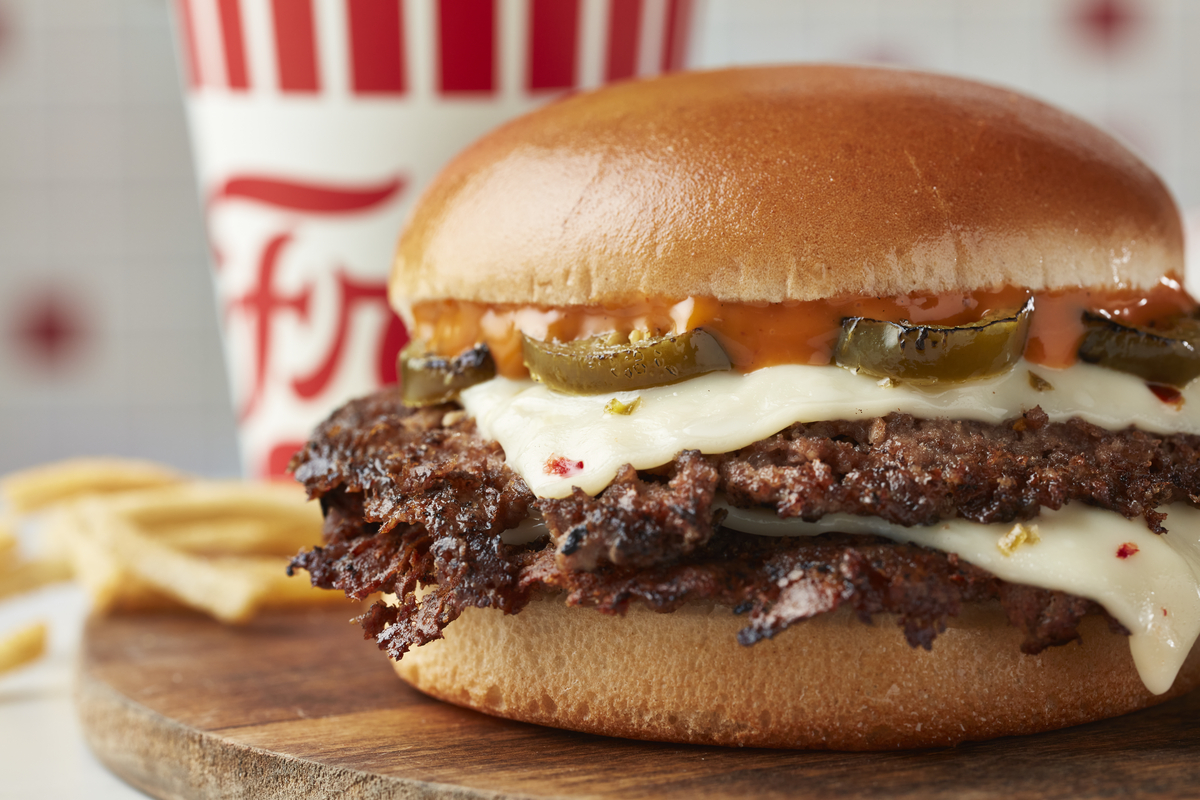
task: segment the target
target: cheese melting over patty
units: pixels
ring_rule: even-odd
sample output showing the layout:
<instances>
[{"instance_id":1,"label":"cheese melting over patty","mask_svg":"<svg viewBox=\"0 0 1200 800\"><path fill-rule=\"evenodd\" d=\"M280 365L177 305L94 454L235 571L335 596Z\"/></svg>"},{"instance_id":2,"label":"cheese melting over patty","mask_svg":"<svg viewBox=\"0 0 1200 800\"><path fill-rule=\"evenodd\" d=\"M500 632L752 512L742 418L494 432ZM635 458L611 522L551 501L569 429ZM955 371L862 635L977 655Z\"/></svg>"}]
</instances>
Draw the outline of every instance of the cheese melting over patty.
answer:
<instances>
[{"instance_id":1,"label":"cheese melting over patty","mask_svg":"<svg viewBox=\"0 0 1200 800\"><path fill-rule=\"evenodd\" d=\"M1044 509L1036 520L1021 524L1037 536L1011 549L1000 547L1001 539L1015 527L1013 523L983 524L961 519L947 520L931 526L905 527L874 518L832 513L813 523L795 519L782 520L770 511L729 508L724 526L759 535L816 535L829 532L868 533L958 554L960 558L1009 582L1062 591L1096 601L1131 632L1129 643L1133 660L1146 687L1156 695L1167 691L1200 633L1200 510L1178 504L1166 507L1168 534L1153 534L1140 518L1128 520L1114 512L1074 503L1058 511Z\"/></svg>"},{"instance_id":2,"label":"cheese melting over patty","mask_svg":"<svg viewBox=\"0 0 1200 800\"><path fill-rule=\"evenodd\" d=\"M1083 363L1055 371L1021 361L1011 370L995 378L949 386L895 385L833 366L777 365L745 374L730 372L712 373L676 384L631 392L584 396L565 396L532 381L496 378L463 391L460 402L476 420L481 435L501 443L508 463L538 497L563 498L576 486L593 495L607 487L625 462L640 470L664 465L682 450L694 449L707 454L732 452L774 434L794 423L878 417L897 411L925 418L942 417L1000 423L1040 404L1053 422L1079 417L1111 431L1132 426L1155 433L1200 433L1200 381L1193 381L1182 393L1182 404L1163 403L1139 377ZM626 415L605 410L614 398L627 407L638 401L634 411Z\"/></svg>"},{"instance_id":3,"label":"cheese melting over patty","mask_svg":"<svg viewBox=\"0 0 1200 800\"><path fill-rule=\"evenodd\" d=\"M565 396L528 380L497 378L462 392L462 403L483 436L499 441L511 466L538 497L563 498L576 486L593 495L608 485L625 462L643 470L664 464L685 448L708 453L730 452L765 438L797 422L877 417L896 411L920 417L945 417L999 423L1040 405L1053 422L1078 417L1110 430L1133 426L1156 433L1200 433L1200 380L1183 390L1181 404L1163 403L1139 377L1081 363L1057 371L1023 362L997 378L945 387L896 385L828 366L783 365L744 374L714 373L671 386L593 396ZM1116 513L1075 504L1058 511L1046 510L1027 526L1037 533L1015 547L1002 547L1014 524L983 524L955 519L931 526L903 527L875 518L833 514L814 523L779 519L771 510L728 509L725 526L757 535L815 535L826 532L872 533L949 552L1010 582L1069 592L1098 602L1130 631L1130 650L1143 682L1154 694L1167 691L1200 632L1200 511L1180 504L1167 508L1166 535L1152 534L1140 519L1127 520ZM636 403L628 415L605 409L614 398L626 409Z\"/></svg>"}]
</instances>

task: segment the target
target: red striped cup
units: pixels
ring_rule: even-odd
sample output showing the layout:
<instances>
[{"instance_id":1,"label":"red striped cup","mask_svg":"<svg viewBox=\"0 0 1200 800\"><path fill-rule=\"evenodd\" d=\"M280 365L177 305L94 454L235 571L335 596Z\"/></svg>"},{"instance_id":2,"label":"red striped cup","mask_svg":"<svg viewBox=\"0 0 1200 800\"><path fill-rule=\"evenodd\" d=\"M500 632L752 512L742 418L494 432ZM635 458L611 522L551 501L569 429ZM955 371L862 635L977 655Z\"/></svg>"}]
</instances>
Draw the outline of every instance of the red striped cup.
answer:
<instances>
[{"instance_id":1,"label":"red striped cup","mask_svg":"<svg viewBox=\"0 0 1200 800\"><path fill-rule=\"evenodd\" d=\"M313 426L342 401L396 381L395 356L408 337L403 326L386 306L385 285L396 234L412 200L450 157L483 132L567 91L682 67L692 24L692 0L176 0L176 18L188 91L188 111L215 268L216 286L245 472L254 476L278 476Z\"/></svg>"}]
</instances>

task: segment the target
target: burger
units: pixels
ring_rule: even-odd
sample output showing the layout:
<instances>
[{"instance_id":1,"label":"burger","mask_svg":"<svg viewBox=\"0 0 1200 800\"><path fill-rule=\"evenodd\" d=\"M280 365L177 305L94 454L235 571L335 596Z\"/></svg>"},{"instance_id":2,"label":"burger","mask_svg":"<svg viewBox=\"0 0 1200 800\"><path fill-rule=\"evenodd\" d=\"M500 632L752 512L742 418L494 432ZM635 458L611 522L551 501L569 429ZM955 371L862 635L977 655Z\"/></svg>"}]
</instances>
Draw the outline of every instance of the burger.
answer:
<instances>
[{"instance_id":1,"label":"burger","mask_svg":"<svg viewBox=\"0 0 1200 800\"><path fill-rule=\"evenodd\" d=\"M434 697L501 717L614 736L708 744L857 750L935 746L1063 727L1134 711L1193 689L1200 680L1200 657L1190 651L1200 629L1200 330L1196 304L1182 288L1182 235L1177 209L1161 181L1121 144L1079 119L1014 92L954 78L895 70L809 65L680 74L572 96L496 129L453 160L420 199L400 239L389 291L413 338L401 356L402 386L348 403L318 428L291 466L325 513L325 544L293 560L317 585L375 601L360 622L410 684Z\"/></svg>"}]
</instances>

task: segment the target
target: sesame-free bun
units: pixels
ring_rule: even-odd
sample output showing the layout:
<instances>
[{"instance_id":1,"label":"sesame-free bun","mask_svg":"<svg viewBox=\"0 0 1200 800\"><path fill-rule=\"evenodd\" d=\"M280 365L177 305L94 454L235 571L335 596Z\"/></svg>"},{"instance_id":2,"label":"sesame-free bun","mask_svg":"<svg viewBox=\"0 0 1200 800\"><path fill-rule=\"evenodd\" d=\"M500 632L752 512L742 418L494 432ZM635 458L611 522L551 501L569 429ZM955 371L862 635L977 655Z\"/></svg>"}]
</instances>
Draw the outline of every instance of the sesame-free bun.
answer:
<instances>
[{"instance_id":1,"label":"sesame-free bun","mask_svg":"<svg viewBox=\"0 0 1200 800\"><path fill-rule=\"evenodd\" d=\"M433 697L498 716L605 735L700 744L861 750L928 747L1049 730L1124 714L1177 696L1200 684L1200 650L1193 650L1169 693L1154 696L1145 689L1133 665L1126 636L1113 633L1100 615L1081 622L1082 642L1051 648L1034 657L1019 653L1021 634L1007 623L998 605L967 607L933 643L932 651L910 648L893 619L882 615L866 626L846 610L819 616L748 648L736 644L736 633L745 621L720 606L689 606L665 615L635 605L624 617L612 617L550 597L536 599L517 615L471 607L445 630L445 638L412 650L393 666L402 678Z\"/></svg>"},{"instance_id":2,"label":"sesame-free bun","mask_svg":"<svg viewBox=\"0 0 1200 800\"><path fill-rule=\"evenodd\" d=\"M421 198L399 243L391 287L393 302L403 310L420 301L449 298L487 302L551 305L616 304L694 296L745 302L776 302L853 295L887 296L1020 285L1034 289L1086 286L1147 288L1167 273L1182 275L1182 233L1177 211L1161 180L1118 142L1082 120L1015 92L950 77L879 68L803 65L687 73L612 86L552 103L485 136L450 163Z\"/></svg>"}]
</instances>

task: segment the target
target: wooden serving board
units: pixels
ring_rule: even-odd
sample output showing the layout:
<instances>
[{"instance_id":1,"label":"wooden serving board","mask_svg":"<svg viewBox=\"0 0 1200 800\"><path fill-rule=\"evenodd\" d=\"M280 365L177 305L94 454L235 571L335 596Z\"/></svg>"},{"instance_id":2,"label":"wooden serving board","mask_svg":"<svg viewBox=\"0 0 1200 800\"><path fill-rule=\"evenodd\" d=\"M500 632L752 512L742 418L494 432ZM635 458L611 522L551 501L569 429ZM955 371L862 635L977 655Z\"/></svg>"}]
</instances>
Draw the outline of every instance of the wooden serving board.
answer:
<instances>
[{"instance_id":1,"label":"wooden serving board","mask_svg":"<svg viewBox=\"0 0 1200 800\"><path fill-rule=\"evenodd\" d=\"M501 720L427 699L398 680L384 657L347 621L355 609L339 607L309 612L277 613L240 628L226 627L197 616L164 614L94 618L86 628L78 687L79 712L88 743L105 765L131 784L159 798L427 798L532 797L663 798L753 797L1074 798L1136 794L1149 797L1195 797L1200 794L1200 692L1136 715L1048 734L917 752L851 754L730 749L635 742L553 730Z\"/></svg>"}]
</instances>

